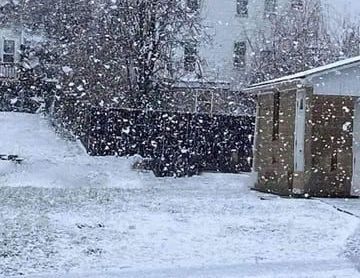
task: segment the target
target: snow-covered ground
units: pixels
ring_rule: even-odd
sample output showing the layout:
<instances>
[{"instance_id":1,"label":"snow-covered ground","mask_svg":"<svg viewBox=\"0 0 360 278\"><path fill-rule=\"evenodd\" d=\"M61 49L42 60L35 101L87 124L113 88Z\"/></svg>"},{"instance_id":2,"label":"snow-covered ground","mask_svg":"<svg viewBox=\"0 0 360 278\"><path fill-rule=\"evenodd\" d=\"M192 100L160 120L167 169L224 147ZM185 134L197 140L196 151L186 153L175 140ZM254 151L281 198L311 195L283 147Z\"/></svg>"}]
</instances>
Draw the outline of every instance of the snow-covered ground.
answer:
<instances>
[{"instance_id":1,"label":"snow-covered ground","mask_svg":"<svg viewBox=\"0 0 360 278\"><path fill-rule=\"evenodd\" d=\"M360 277L356 269L356 259L360 249L356 244L359 219L355 216L336 210L333 205L320 200L285 199L250 191L253 181L250 175L205 174L197 177L180 179L166 178L155 178L151 173L137 172L131 168L134 158L89 158L78 143L65 140L54 132L46 120L37 115L6 113L0 113L0 154L16 154L25 159L21 165L6 161L0 163L0 277L99 277L297 277ZM354 210L360 208L360 200L350 200ZM350 204L343 200L337 200L336 206Z\"/></svg>"},{"instance_id":2,"label":"snow-covered ground","mask_svg":"<svg viewBox=\"0 0 360 278\"><path fill-rule=\"evenodd\" d=\"M0 113L0 154L18 155L25 160L20 167L14 167L14 163L0 161L0 185L19 187L29 186L36 187L56 187L65 188L87 186L112 186L124 188L131 188L142 187L141 176L131 171L129 167L130 161L123 162L124 160L111 157L105 159L87 156L81 145L76 142L67 141L55 134L47 121L39 116L28 114Z\"/></svg>"}]
</instances>

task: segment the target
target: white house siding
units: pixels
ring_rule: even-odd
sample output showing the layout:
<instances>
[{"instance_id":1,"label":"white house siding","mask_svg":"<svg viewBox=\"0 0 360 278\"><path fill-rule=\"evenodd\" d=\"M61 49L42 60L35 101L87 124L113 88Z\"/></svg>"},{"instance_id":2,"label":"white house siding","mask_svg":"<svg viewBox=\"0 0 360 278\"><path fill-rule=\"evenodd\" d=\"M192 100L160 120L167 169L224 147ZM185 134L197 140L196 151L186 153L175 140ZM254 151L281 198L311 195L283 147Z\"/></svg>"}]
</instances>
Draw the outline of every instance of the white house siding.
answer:
<instances>
[{"instance_id":1,"label":"white house siding","mask_svg":"<svg viewBox=\"0 0 360 278\"><path fill-rule=\"evenodd\" d=\"M250 66L251 55L254 55L251 46L257 39L260 32L265 34L269 24L268 18L264 17L265 4L265 0L248 0L248 17L237 16L236 5L237 0L198 0L201 2L200 9L200 18L204 27L204 31L210 36L210 40L206 42L204 38L199 38L200 44L198 48L199 60L199 68L201 68L202 78L192 72L184 75L183 80L188 81L215 82L228 84L230 89L239 89L243 86L242 81L244 74L244 70L234 68L233 57L235 42L246 41L247 45L246 65L248 70ZM328 0L321 0L324 8L325 18L330 25L331 30L340 26L344 16L354 19L354 14L358 14L360 10L360 5L358 0L346 0L342 1ZM288 8L292 0L277 0L278 13L287 8ZM183 58L183 49L179 49L176 53L176 60L182 62ZM349 16L349 11L353 8L354 12ZM201 72L198 68L197 73Z\"/></svg>"},{"instance_id":2,"label":"white house siding","mask_svg":"<svg viewBox=\"0 0 360 278\"><path fill-rule=\"evenodd\" d=\"M200 16L205 33L211 37L207 40L202 38L198 47L199 63L203 77L200 78L194 73L185 74L184 80L190 80L194 81L227 83L230 89L240 89L242 86L242 81L246 70L250 65L250 59L253 54L252 45L257 38L259 33L265 33L269 25L269 19L264 16L265 12L265 0L249 0L248 7L248 17L242 17L237 14L236 0L201 0ZM234 42L246 42L246 69L234 68ZM281 11L292 0L277 0L278 11ZM179 50L177 57L181 61L183 58L183 50ZM198 68L197 73L201 72Z\"/></svg>"},{"instance_id":3,"label":"white house siding","mask_svg":"<svg viewBox=\"0 0 360 278\"><path fill-rule=\"evenodd\" d=\"M3 62L4 46L4 41L7 40L13 40L15 43L15 62L19 62L20 58L20 48L22 41L22 33L20 28L1 28L0 26L0 49L1 59L0 61Z\"/></svg>"},{"instance_id":4,"label":"white house siding","mask_svg":"<svg viewBox=\"0 0 360 278\"><path fill-rule=\"evenodd\" d=\"M22 33L21 28L11 27L6 27L2 26L0 29L0 78L4 78L8 79L9 78L11 79L16 78L17 74L16 66L15 65L20 62L20 49L22 42L22 37L23 37ZM5 53L5 41L14 41L14 47L13 51L9 51Z\"/></svg>"}]
</instances>

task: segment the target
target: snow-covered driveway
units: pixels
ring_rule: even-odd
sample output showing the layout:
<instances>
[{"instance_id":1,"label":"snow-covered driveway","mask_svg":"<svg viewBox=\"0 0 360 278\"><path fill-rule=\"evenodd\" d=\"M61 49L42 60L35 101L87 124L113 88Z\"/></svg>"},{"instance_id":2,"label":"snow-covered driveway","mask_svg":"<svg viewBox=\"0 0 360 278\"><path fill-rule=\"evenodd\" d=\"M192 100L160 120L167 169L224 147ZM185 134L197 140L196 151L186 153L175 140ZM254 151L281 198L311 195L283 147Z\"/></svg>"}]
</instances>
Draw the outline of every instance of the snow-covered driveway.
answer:
<instances>
[{"instance_id":1,"label":"snow-covered driveway","mask_svg":"<svg viewBox=\"0 0 360 278\"><path fill-rule=\"evenodd\" d=\"M360 277L358 273L346 256L347 239L354 233L359 222L357 218L340 212L318 200L295 200L278 198L250 191L251 177L244 175L207 174L197 177L181 179L157 179L150 173L139 173L131 170L131 159L111 158L88 158L77 143L64 140L55 134L41 116L7 113L0 113L0 153L17 154L25 159L23 164L17 165L10 162L2 162L0 168L0 277L18 276L27 277L214 277Z\"/></svg>"}]
</instances>

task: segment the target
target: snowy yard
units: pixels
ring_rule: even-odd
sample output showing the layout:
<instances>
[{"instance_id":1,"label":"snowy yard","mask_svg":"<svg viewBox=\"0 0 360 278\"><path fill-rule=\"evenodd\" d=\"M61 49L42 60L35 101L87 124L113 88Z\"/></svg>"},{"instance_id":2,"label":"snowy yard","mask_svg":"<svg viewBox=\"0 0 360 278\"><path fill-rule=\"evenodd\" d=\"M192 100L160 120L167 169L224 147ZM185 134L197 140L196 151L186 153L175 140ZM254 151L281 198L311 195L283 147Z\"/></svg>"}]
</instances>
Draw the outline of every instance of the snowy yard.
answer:
<instances>
[{"instance_id":1,"label":"snowy yard","mask_svg":"<svg viewBox=\"0 0 360 278\"><path fill-rule=\"evenodd\" d=\"M356 236L359 224L358 217L337 211L332 205L351 211L360 211L360 200L338 200L334 203L317 200L285 199L250 191L252 176L211 174L186 179L156 178L150 173L140 173L131 169L133 158L98 158L88 157L76 142L67 141L56 135L45 119L34 115L7 113L0 113L0 154L14 154L24 158L23 163L17 164L7 161L0 161L0 277L125 277L360 277L356 269L359 250L360 237Z\"/></svg>"}]
</instances>

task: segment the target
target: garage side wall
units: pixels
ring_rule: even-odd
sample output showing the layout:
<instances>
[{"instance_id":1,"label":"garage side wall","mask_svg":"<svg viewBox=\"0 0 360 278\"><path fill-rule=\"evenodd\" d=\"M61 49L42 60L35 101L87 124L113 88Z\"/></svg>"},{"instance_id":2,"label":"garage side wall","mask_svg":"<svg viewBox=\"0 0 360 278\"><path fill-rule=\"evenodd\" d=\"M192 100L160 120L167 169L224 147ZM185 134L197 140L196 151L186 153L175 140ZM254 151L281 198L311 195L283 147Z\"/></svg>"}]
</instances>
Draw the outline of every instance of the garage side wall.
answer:
<instances>
[{"instance_id":1,"label":"garage side wall","mask_svg":"<svg viewBox=\"0 0 360 278\"><path fill-rule=\"evenodd\" d=\"M255 153L255 162L254 169L258 174L258 180L255 188L262 191L271 192L286 195L290 194L292 190L294 162L294 139L296 100L296 91L279 92L279 106L278 121L279 125L278 132L278 136L274 136L274 121L276 121L276 115L274 119L274 97L277 95L273 93L261 94L258 97L258 110Z\"/></svg>"},{"instance_id":2,"label":"garage side wall","mask_svg":"<svg viewBox=\"0 0 360 278\"><path fill-rule=\"evenodd\" d=\"M311 136L312 169L311 176L307 186L307 190L311 195L320 196L335 196L342 197L350 195L352 176L352 165L353 161L352 146L352 120L354 113L354 101L352 97L314 95L312 99L311 110L312 108L312 138Z\"/></svg>"}]
</instances>

